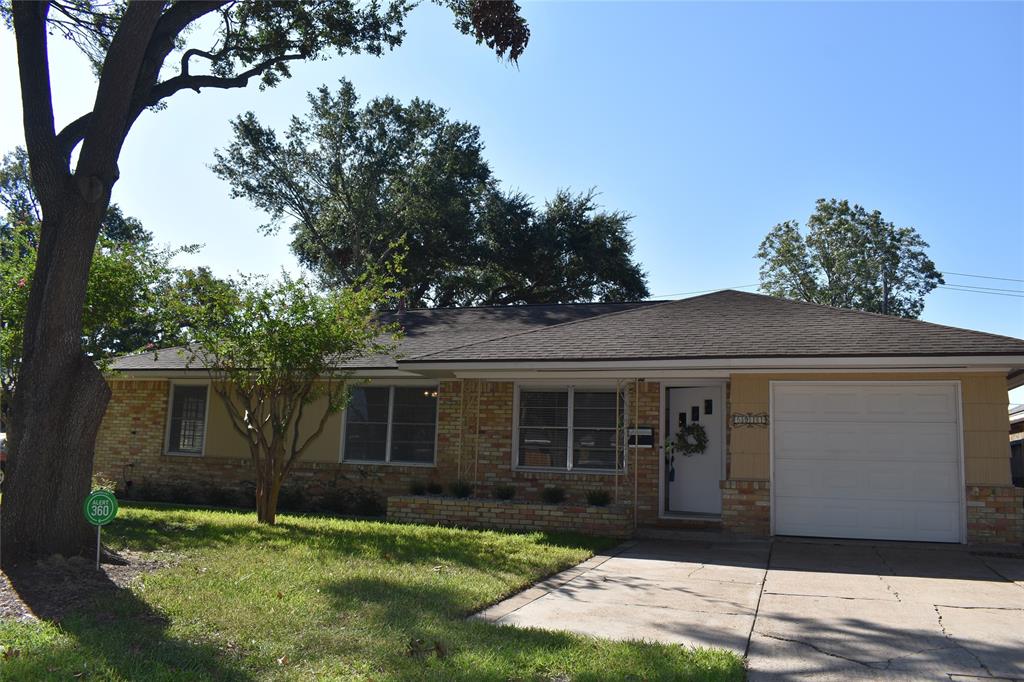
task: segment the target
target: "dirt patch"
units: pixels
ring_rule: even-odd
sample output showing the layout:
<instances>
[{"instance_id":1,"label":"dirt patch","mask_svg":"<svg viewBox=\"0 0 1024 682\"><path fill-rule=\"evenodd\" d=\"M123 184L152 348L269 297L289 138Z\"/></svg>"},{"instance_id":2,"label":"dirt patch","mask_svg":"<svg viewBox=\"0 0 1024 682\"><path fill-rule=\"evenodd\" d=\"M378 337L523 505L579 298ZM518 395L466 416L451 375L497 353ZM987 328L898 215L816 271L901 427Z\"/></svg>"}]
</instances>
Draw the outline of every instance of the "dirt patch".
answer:
<instances>
[{"instance_id":1,"label":"dirt patch","mask_svg":"<svg viewBox=\"0 0 1024 682\"><path fill-rule=\"evenodd\" d=\"M35 619L59 620L69 613L91 604L98 598L128 587L138 575L174 565L175 558L166 554L143 553L123 551L116 556L121 563L104 563L98 572L93 561L82 557L65 558L59 555L34 562L26 562L0 573L0 619Z\"/></svg>"}]
</instances>

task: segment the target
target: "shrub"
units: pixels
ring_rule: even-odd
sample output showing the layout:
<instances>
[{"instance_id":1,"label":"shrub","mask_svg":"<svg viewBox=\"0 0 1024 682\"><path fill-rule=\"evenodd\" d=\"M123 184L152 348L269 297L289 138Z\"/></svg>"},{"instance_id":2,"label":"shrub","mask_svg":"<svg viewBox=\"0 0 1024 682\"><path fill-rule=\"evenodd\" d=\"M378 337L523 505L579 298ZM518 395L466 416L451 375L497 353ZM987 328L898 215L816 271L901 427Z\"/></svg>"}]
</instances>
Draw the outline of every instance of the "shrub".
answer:
<instances>
[{"instance_id":1,"label":"shrub","mask_svg":"<svg viewBox=\"0 0 1024 682\"><path fill-rule=\"evenodd\" d=\"M454 481L449 487L450 492L454 497L461 498L467 498L473 493L473 486L469 482L463 481Z\"/></svg>"},{"instance_id":2,"label":"shrub","mask_svg":"<svg viewBox=\"0 0 1024 682\"><path fill-rule=\"evenodd\" d=\"M510 500L514 498L515 494L515 487L511 485L499 485L494 488L494 494L497 499L502 500Z\"/></svg>"},{"instance_id":3,"label":"shrub","mask_svg":"<svg viewBox=\"0 0 1024 682\"><path fill-rule=\"evenodd\" d=\"M359 487L351 491L350 498L350 510L352 514L359 516L371 516L375 517L384 516L386 509L386 504L379 494L369 488Z\"/></svg>"},{"instance_id":4,"label":"shrub","mask_svg":"<svg viewBox=\"0 0 1024 682\"><path fill-rule=\"evenodd\" d=\"M303 490L297 486L282 486L279 492L278 499L278 509L284 511L302 511L305 501L305 496Z\"/></svg>"},{"instance_id":5,"label":"shrub","mask_svg":"<svg viewBox=\"0 0 1024 682\"><path fill-rule=\"evenodd\" d=\"M565 501L566 497L565 489L555 486L544 488L541 493L541 497L544 502L548 504L559 504Z\"/></svg>"},{"instance_id":6,"label":"shrub","mask_svg":"<svg viewBox=\"0 0 1024 682\"><path fill-rule=\"evenodd\" d=\"M426 484L426 491L428 494L437 495L441 494L443 491L441 484L435 481L432 481Z\"/></svg>"},{"instance_id":7,"label":"shrub","mask_svg":"<svg viewBox=\"0 0 1024 682\"><path fill-rule=\"evenodd\" d=\"M411 495L423 495L426 493L427 487L426 483L422 481L413 481L409 487L409 491Z\"/></svg>"},{"instance_id":8,"label":"shrub","mask_svg":"<svg viewBox=\"0 0 1024 682\"><path fill-rule=\"evenodd\" d=\"M601 507L608 506L612 500L610 493L606 490L593 490L586 493L586 498L589 505Z\"/></svg>"},{"instance_id":9,"label":"shrub","mask_svg":"<svg viewBox=\"0 0 1024 682\"><path fill-rule=\"evenodd\" d=\"M116 485L115 481L94 475L92 478L91 490L95 491L102 490L114 493L116 492Z\"/></svg>"},{"instance_id":10,"label":"shrub","mask_svg":"<svg viewBox=\"0 0 1024 682\"><path fill-rule=\"evenodd\" d=\"M230 507L235 506L239 501L240 495L234 491L224 488L215 486L210 488L207 494L207 498L210 505L221 507Z\"/></svg>"},{"instance_id":11,"label":"shrub","mask_svg":"<svg viewBox=\"0 0 1024 682\"><path fill-rule=\"evenodd\" d=\"M350 512L352 500L349 492L342 489L335 488L326 492L321 498L319 504L320 511L335 514L345 514Z\"/></svg>"}]
</instances>

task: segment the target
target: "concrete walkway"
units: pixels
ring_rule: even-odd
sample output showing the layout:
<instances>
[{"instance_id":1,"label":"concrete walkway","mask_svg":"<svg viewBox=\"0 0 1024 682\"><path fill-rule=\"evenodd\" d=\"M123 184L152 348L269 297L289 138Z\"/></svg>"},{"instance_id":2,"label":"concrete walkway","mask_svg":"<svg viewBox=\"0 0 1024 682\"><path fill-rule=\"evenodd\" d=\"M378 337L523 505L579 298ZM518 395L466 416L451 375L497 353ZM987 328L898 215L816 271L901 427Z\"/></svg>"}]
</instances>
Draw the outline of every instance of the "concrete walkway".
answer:
<instances>
[{"instance_id":1,"label":"concrete walkway","mask_svg":"<svg viewBox=\"0 0 1024 682\"><path fill-rule=\"evenodd\" d=\"M651 640L692 645L725 647L747 657L751 680L1024 679L1024 559L973 554L960 547L890 543L787 541L745 543L642 541L629 543L608 554L595 557L476 615L499 624L574 631L601 637Z\"/></svg>"}]
</instances>

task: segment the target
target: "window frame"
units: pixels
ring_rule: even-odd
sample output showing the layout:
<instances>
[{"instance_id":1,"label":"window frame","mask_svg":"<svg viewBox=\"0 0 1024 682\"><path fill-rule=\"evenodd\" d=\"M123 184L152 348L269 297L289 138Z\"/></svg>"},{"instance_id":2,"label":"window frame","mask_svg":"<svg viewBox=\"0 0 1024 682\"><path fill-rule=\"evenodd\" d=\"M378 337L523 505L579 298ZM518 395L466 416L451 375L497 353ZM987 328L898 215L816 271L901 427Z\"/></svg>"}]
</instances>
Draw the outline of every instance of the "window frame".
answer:
<instances>
[{"instance_id":1,"label":"window frame","mask_svg":"<svg viewBox=\"0 0 1024 682\"><path fill-rule=\"evenodd\" d=\"M599 392L619 393L621 397L620 410L623 417L628 417L628 394L617 386L605 383L551 383L525 382L515 384L512 413L513 419L511 458L512 471L520 471L568 474L574 473L604 475L621 475L628 471L628 458L623 456L627 448L628 426L624 418L620 436L622 441L618 452L622 461L621 467L605 468L579 467L573 465L573 456L575 437L574 411L576 390L586 393ZM523 391L529 392L534 391L540 392L567 391L566 466L562 467L549 467L527 466L519 465L521 395Z\"/></svg>"},{"instance_id":2,"label":"window frame","mask_svg":"<svg viewBox=\"0 0 1024 682\"><path fill-rule=\"evenodd\" d=\"M210 404L210 385L208 381L196 380L177 380L169 382L168 396L166 408L165 432L162 447L163 454L167 456L182 457L206 457ZM178 386L190 388L201 387L205 389L205 398L202 437L202 446L199 453L172 450L170 441L171 427L173 416L175 390Z\"/></svg>"},{"instance_id":3,"label":"window frame","mask_svg":"<svg viewBox=\"0 0 1024 682\"><path fill-rule=\"evenodd\" d=\"M417 382L411 383L366 384L355 388L383 388L388 389L388 408L385 456L383 460L363 460L346 458L346 439L348 427L348 404L343 411L341 422L341 434L339 452L339 463L363 466L396 466L426 468L433 468L437 466L440 406L440 386L436 383L432 384ZM392 432L394 421L395 388L408 388L429 390L437 393L435 400L433 455L431 462L407 462L391 460L392 442Z\"/></svg>"}]
</instances>

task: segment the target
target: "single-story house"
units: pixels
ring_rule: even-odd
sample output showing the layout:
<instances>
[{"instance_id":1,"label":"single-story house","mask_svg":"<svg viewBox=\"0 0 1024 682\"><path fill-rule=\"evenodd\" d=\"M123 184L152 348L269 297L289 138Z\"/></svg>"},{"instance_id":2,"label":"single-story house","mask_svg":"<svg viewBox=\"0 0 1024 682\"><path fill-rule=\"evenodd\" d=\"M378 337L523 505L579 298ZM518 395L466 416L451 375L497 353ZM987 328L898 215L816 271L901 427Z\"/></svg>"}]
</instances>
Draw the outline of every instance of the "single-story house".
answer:
<instances>
[{"instance_id":1,"label":"single-story house","mask_svg":"<svg viewBox=\"0 0 1024 682\"><path fill-rule=\"evenodd\" d=\"M627 534L636 528L713 529L731 533L948 542L1020 542L1024 540L1023 491L1013 486L1007 449L1008 389L1024 384L1024 340L922 322L728 290L677 301L409 310L399 314L406 335L395 357L367 357L346 367L367 382L356 388L347 411L334 416L292 476L311 495L327 495L336 487L357 484L381 496L390 518L482 526L567 529ZM233 431L204 371L189 368L182 354L164 350L117 359L110 380L113 393L97 444L96 473L118 481L167 485L185 482L237 486L253 477L246 447ZM697 423L706 439L704 451L684 454L664 446L681 428ZM409 494L427 482L446 487L456 480L474 485L471 499ZM563 504L541 503L545 487L563 488ZM607 508L586 504L593 491L605 491L613 502ZM515 492L512 502L493 500L498 491Z\"/></svg>"}]
</instances>

